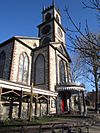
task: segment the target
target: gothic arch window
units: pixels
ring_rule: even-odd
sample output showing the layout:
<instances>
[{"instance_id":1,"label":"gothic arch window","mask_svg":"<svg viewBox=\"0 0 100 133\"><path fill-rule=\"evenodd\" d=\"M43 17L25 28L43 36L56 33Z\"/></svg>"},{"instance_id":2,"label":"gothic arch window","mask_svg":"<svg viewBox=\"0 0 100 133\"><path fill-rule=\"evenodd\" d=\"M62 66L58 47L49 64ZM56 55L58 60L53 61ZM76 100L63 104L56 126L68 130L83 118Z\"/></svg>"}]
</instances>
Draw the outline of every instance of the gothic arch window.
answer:
<instances>
[{"instance_id":1,"label":"gothic arch window","mask_svg":"<svg viewBox=\"0 0 100 133\"><path fill-rule=\"evenodd\" d=\"M50 43L51 41L52 40L48 37L44 38L44 40L42 41L42 45L45 45Z\"/></svg>"},{"instance_id":2,"label":"gothic arch window","mask_svg":"<svg viewBox=\"0 0 100 133\"><path fill-rule=\"evenodd\" d=\"M19 58L19 62L18 73L18 82L25 83L25 84L28 83L28 79L29 65L29 61L28 57L26 53L22 53Z\"/></svg>"},{"instance_id":3,"label":"gothic arch window","mask_svg":"<svg viewBox=\"0 0 100 133\"><path fill-rule=\"evenodd\" d=\"M56 15L56 19L58 23L59 22L59 18L57 13Z\"/></svg>"},{"instance_id":4,"label":"gothic arch window","mask_svg":"<svg viewBox=\"0 0 100 133\"><path fill-rule=\"evenodd\" d=\"M45 59L43 55L41 54L39 54L36 59L35 62L35 85L42 84L46 83L45 82Z\"/></svg>"},{"instance_id":5,"label":"gothic arch window","mask_svg":"<svg viewBox=\"0 0 100 133\"><path fill-rule=\"evenodd\" d=\"M5 65L6 55L4 51L3 50L0 54L0 78L3 78L4 67Z\"/></svg>"},{"instance_id":6,"label":"gothic arch window","mask_svg":"<svg viewBox=\"0 0 100 133\"><path fill-rule=\"evenodd\" d=\"M60 81L61 85L62 84L66 82L66 78L65 69L64 62L61 60L59 63L59 69Z\"/></svg>"},{"instance_id":7,"label":"gothic arch window","mask_svg":"<svg viewBox=\"0 0 100 133\"><path fill-rule=\"evenodd\" d=\"M47 13L45 17L45 21L49 21L51 18L51 13Z\"/></svg>"}]
</instances>

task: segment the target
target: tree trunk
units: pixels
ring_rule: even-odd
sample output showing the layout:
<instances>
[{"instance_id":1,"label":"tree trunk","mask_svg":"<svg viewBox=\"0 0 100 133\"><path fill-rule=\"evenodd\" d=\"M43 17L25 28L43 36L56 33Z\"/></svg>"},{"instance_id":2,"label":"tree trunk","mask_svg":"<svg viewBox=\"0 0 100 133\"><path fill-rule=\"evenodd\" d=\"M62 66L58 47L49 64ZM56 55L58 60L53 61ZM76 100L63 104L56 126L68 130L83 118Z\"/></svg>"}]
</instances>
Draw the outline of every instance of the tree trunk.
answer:
<instances>
[{"instance_id":1,"label":"tree trunk","mask_svg":"<svg viewBox=\"0 0 100 133\"><path fill-rule=\"evenodd\" d=\"M97 113L98 111L98 104L99 100L98 93L98 87L97 83L95 83L96 91L95 104L95 109Z\"/></svg>"},{"instance_id":2,"label":"tree trunk","mask_svg":"<svg viewBox=\"0 0 100 133\"><path fill-rule=\"evenodd\" d=\"M97 114L98 112L98 108L99 98L98 91L98 87L97 76L96 75L94 76L95 80L95 87L96 91L95 102L95 110Z\"/></svg>"}]
</instances>

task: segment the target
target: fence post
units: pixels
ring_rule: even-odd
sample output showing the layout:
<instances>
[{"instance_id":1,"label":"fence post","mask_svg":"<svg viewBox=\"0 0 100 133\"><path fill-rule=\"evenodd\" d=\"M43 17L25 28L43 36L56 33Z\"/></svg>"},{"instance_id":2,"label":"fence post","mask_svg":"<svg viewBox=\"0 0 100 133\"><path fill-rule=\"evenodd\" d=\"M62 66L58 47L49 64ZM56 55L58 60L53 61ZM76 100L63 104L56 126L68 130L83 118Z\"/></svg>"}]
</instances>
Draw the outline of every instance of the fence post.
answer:
<instances>
[{"instance_id":1,"label":"fence post","mask_svg":"<svg viewBox=\"0 0 100 133\"><path fill-rule=\"evenodd\" d=\"M63 133L64 129L64 125L62 125L62 133Z\"/></svg>"},{"instance_id":2,"label":"fence post","mask_svg":"<svg viewBox=\"0 0 100 133\"><path fill-rule=\"evenodd\" d=\"M87 128L87 133L89 133L89 127L87 125L86 130Z\"/></svg>"},{"instance_id":3,"label":"fence post","mask_svg":"<svg viewBox=\"0 0 100 133\"><path fill-rule=\"evenodd\" d=\"M41 133L42 128L42 124L41 126L40 124L39 133Z\"/></svg>"},{"instance_id":4,"label":"fence post","mask_svg":"<svg viewBox=\"0 0 100 133\"><path fill-rule=\"evenodd\" d=\"M54 131L54 125L56 124L53 124L52 127L52 133L56 133Z\"/></svg>"},{"instance_id":5,"label":"fence post","mask_svg":"<svg viewBox=\"0 0 100 133\"><path fill-rule=\"evenodd\" d=\"M82 133L81 130L80 126L78 129L78 133Z\"/></svg>"}]
</instances>

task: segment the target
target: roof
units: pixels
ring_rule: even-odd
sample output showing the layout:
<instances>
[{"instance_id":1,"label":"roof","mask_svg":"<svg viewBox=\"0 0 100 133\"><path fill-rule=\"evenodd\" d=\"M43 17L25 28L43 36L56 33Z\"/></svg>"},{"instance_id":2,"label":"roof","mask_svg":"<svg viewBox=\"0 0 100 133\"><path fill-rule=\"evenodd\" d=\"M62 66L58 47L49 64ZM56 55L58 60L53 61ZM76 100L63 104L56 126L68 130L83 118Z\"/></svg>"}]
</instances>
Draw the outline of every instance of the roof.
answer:
<instances>
[{"instance_id":1,"label":"roof","mask_svg":"<svg viewBox=\"0 0 100 133\"><path fill-rule=\"evenodd\" d=\"M40 40L40 38L38 37L24 36L15 36L15 38L22 39L31 39L36 40Z\"/></svg>"},{"instance_id":2,"label":"roof","mask_svg":"<svg viewBox=\"0 0 100 133\"><path fill-rule=\"evenodd\" d=\"M22 41L18 39L29 39L40 40L40 38L36 37L38 38L34 37L22 36L13 36L13 37L7 40L0 44L0 47L2 47L15 40L16 40L25 46L32 50L32 48Z\"/></svg>"}]
</instances>

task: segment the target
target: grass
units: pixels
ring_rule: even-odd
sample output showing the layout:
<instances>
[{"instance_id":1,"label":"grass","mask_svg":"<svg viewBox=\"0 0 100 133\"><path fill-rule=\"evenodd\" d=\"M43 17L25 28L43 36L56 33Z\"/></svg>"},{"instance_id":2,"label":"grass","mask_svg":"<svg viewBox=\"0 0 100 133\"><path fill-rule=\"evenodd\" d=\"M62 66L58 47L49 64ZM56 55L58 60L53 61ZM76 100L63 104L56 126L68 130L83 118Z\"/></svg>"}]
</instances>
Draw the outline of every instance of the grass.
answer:
<instances>
[{"instance_id":1,"label":"grass","mask_svg":"<svg viewBox=\"0 0 100 133\"><path fill-rule=\"evenodd\" d=\"M44 124L56 121L61 121L65 119L65 118L58 117L54 116L44 116L46 117L41 117L33 118L31 122L30 122L27 120L19 118L20 119L10 119L12 120L8 119L7 119L1 122L0 126L18 126L21 125L19 126L30 125L34 125L38 124L36 125L40 124Z\"/></svg>"},{"instance_id":2,"label":"grass","mask_svg":"<svg viewBox=\"0 0 100 133\"><path fill-rule=\"evenodd\" d=\"M53 115L49 116L39 117L34 117L30 123L28 120L19 118L17 119L10 119L12 120L8 119L7 119L1 122L0 126L2 127L9 126L22 126L35 125L46 124L51 123L55 123L60 122L58 123L65 122L68 120L73 119L77 119L75 118L79 119L82 118L80 119L88 118L88 117L74 116L76 117L72 116L70 116L66 115L68 116L65 115L61 116L63 115L58 116L60 115L56 116L58 115Z\"/></svg>"}]
</instances>

